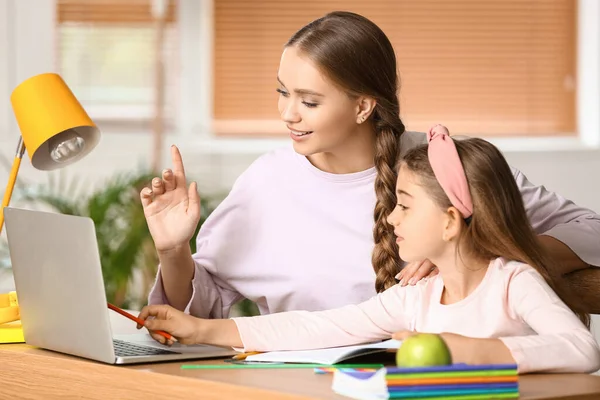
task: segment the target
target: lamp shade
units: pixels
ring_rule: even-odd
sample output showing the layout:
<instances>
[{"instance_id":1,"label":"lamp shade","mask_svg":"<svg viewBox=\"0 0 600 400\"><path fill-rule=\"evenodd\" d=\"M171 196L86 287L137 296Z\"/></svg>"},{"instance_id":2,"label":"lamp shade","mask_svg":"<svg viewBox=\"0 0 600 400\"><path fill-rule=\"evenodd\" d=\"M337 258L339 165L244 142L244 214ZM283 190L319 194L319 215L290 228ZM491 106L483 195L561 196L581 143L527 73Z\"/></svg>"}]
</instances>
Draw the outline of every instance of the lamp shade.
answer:
<instances>
[{"instance_id":1,"label":"lamp shade","mask_svg":"<svg viewBox=\"0 0 600 400\"><path fill-rule=\"evenodd\" d=\"M99 142L100 132L64 81L57 73L45 73L28 78L13 90L11 97L12 107L28 154L32 164L38 170L51 170L64 167L80 159L89 153Z\"/></svg>"}]
</instances>

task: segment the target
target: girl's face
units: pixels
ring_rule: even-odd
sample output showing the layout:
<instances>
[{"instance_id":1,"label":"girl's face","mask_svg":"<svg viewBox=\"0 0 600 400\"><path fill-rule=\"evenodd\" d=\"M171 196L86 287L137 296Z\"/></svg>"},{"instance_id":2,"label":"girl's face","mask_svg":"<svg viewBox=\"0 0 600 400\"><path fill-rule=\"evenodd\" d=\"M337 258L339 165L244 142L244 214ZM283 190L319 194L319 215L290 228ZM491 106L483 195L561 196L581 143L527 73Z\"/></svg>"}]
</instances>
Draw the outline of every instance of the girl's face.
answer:
<instances>
[{"instance_id":1,"label":"girl's face","mask_svg":"<svg viewBox=\"0 0 600 400\"><path fill-rule=\"evenodd\" d=\"M314 63L297 51L296 47L292 46L285 49L281 58L278 74L279 93L278 108L282 119L286 125L294 142L294 151L306 156L324 152L334 152L343 146L348 146L349 141L358 140L357 129L359 125L357 120L360 109L358 99L353 99L345 92L336 86L319 71Z\"/></svg>"},{"instance_id":2,"label":"girl's face","mask_svg":"<svg viewBox=\"0 0 600 400\"><path fill-rule=\"evenodd\" d=\"M448 242L444 240L444 234L449 221L447 215L428 195L424 189L419 183L418 177L403 165L400 169L398 176L396 189L397 205L387 219L388 223L393 226L399 248L400 257L406 262L421 261L426 259L435 260L447 252Z\"/></svg>"}]
</instances>

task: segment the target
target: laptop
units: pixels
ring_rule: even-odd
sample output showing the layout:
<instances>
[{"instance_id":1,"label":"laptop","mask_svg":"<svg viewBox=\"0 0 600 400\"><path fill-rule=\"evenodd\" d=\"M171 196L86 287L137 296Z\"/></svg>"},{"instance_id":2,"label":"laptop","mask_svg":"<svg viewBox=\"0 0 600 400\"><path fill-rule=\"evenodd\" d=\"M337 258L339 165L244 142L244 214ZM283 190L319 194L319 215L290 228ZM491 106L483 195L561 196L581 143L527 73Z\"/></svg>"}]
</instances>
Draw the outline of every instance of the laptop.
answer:
<instances>
[{"instance_id":1,"label":"laptop","mask_svg":"<svg viewBox=\"0 0 600 400\"><path fill-rule=\"evenodd\" d=\"M232 349L203 345L184 345L177 343L169 347L154 341L144 328L143 334L113 335L111 327L107 302L94 223L90 218L63 214L6 207L4 211L6 230L16 289L18 294L24 337L27 344L55 351L111 364L126 364L224 357L237 353Z\"/></svg>"}]
</instances>

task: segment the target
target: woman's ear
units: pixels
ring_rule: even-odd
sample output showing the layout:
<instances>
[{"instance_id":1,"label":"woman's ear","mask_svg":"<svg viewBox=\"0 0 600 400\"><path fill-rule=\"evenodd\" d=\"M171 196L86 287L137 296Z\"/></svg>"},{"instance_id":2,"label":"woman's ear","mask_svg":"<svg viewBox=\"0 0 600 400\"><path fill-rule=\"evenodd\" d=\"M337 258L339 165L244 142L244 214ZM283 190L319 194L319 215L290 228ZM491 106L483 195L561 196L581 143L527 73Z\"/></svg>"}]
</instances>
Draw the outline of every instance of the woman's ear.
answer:
<instances>
[{"instance_id":1,"label":"woman's ear","mask_svg":"<svg viewBox=\"0 0 600 400\"><path fill-rule=\"evenodd\" d=\"M444 241L451 241L457 238L460 234L463 224L463 219L460 213L457 208L453 207L449 207L446 212L445 224L442 237Z\"/></svg>"},{"instance_id":2,"label":"woman's ear","mask_svg":"<svg viewBox=\"0 0 600 400\"><path fill-rule=\"evenodd\" d=\"M375 99L371 97L365 96L359 96L357 99L356 115L357 119L357 123L360 124L366 121L370 116L373 112L377 103Z\"/></svg>"}]
</instances>

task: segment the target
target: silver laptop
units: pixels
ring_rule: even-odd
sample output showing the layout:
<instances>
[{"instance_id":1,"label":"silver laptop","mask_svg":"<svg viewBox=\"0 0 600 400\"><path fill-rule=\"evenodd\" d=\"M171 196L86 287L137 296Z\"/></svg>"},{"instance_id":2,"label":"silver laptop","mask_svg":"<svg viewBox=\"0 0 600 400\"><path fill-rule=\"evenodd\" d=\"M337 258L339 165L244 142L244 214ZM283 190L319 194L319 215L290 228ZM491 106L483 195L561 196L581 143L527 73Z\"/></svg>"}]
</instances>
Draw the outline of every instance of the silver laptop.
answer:
<instances>
[{"instance_id":1,"label":"silver laptop","mask_svg":"<svg viewBox=\"0 0 600 400\"><path fill-rule=\"evenodd\" d=\"M147 333L127 335L113 335L111 327L108 309L94 224L90 218L8 207L4 211L7 236L15 283L19 301L22 324L26 343L43 348L112 364L124 364L222 357L234 355L235 350L205 345L186 346L176 343L169 348L153 340Z\"/></svg>"}]
</instances>

